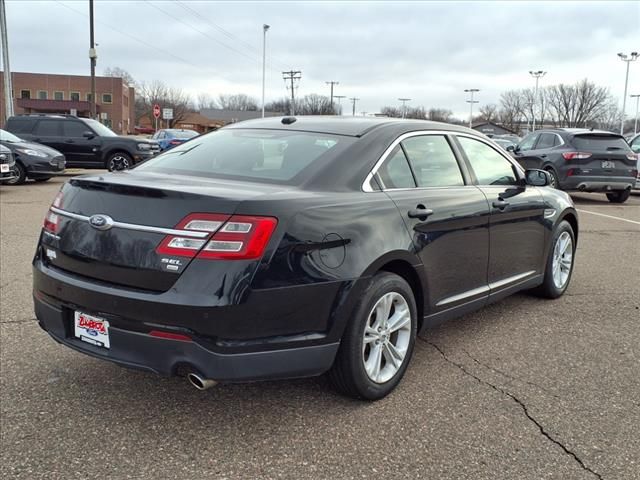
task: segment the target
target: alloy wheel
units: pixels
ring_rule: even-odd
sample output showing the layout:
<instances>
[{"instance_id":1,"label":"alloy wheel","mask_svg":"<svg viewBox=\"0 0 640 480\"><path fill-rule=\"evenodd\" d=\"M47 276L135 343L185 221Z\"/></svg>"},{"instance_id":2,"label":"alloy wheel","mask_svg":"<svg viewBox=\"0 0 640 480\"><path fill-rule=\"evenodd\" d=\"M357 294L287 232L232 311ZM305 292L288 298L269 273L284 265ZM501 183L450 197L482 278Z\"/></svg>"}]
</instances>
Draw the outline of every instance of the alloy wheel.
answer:
<instances>
[{"instance_id":1,"label":"alloy wheel","mask_svg":"<svg viewBox=\"0 0 640 480\"><path fill-rule=\"evenodd\" d=\"M130 168L130 164L129 159L121 155L116 155L110 159L108 171L112 171L121 170L125 170Z\"/></svg>"},{"instance_id":2,"label":"alloy wheel","mask_svg":"<svg viewBox=\"0 0 640 480\"><path fill-rule=\"evenodd\" d=\"M375 304L368 316L363 335L362 352L362 358L367 376L375 383L384 383L393 378L403 365L411 339L411 314L409 306L406 300L400 293L390 292L382 296Z\"/></svg>"},{"instance_id":3,"label":"alloy wheel","mask_svg":"<svg viewBox=\"0 0 640 480\"><path fill-rule=\"evenodd\" d=\"M556 288L561 289L565 286L569 278L571 271L573 256L573 248L571 235L565 231L557 238L554 248L552 267L553 281Z\"/></svg>"}]
</instances>

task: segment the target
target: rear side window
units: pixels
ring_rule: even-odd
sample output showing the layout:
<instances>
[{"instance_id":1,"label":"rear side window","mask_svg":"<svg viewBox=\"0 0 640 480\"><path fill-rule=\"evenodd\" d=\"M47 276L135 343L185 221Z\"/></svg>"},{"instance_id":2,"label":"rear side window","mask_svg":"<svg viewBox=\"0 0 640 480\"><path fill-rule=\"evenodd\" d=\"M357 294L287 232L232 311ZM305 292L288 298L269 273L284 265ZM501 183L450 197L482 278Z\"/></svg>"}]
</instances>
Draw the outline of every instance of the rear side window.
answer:
<instances>
[{"instance_id":1,"label":"rear side window","mask_svg":"<svg viewBox=\"0 0 640 480\"><path fill-rule=\"evenodd\" d=\"M383 184L383 188L387 189L400 188L414 188L416 185L406 157L401 147L397 145L379 169L377 173Z\"/></svg>"},{"instance_id":2,"label":"rear side window","mask_svg":"<svg viewBox=\"0 0 640 480\"><path fill-rule=\"evenodd\" d=\"M588 135L576 135L573 139L573 144L575 148L581 151L594 151L601 152L621 150L624 151L629 151L630 149L623 137L612 135Z\"/></svg>"},{"instance_id":3,"label":"rear side window","mask_svg":"<svg viewBox=\"0 0 640 480\"><path fill-rule=\"evenodd\" d=\"M559 143L555 134L549 133L542 133L536 145L536 149L546 149L551 148Z\"/></svg>"},{"instance_id":4,"label":"rear side window","mask_svg":"<svg viewBox=\"0 0 640 480\"><path fill-rule=\"evenodd\" d=\"M464 150L478 181L478 185L513 185L517 183L517 177L513 165L495 150L484 143L477 140L466 137L457 137Z\"/></svg>"},{"instance_id":5,"label":"rear side window","mask_svg":"<svg viewBox=\"0 0 640 480\"><path fill-rule=\"evenodd\" d=\"M59 136L60 134L59 130L60 122L53 120L40 120L37 124L33 135L42 136Z\"/></svg>"},{"instance_id":6,"label":"rear side window","mask_svg":"<svg viewBox=\"0 0 640 480\"><path fill-rule=\"evenodd\" d=\"M140 170L218 178L229 178L242 180L265 181L271 183L294 183L292 179L311 166L320 168L325 163L335 158L354 142L355 138L321 133L277 130L224 129L196 138L170 150L138 166Z\"/></svg>"},{"instance_id":7,"label":"rear side window","mask_svg":"<svg viewBox=\"0 0 640 480\"><path fill-rule=\"evenodd\" d=\"M29 133L32 128L33 122L26 118L21 118L17 117L15 118L10 118L7 122L6 126L6 130L15 133Z\"/></svg>"},{"instance_id":8,"label":"rear side window","mask_svg":"<svg viewBox=\"0 0 640 480\"><path fill-rule=\"evenodd\" d=\"M464 181L458 164L454 154L446 138L440 135L425 135L408 138L402 142L415 176L418 187L439 187L464 185Z\"/></svg>"}]
</instances>

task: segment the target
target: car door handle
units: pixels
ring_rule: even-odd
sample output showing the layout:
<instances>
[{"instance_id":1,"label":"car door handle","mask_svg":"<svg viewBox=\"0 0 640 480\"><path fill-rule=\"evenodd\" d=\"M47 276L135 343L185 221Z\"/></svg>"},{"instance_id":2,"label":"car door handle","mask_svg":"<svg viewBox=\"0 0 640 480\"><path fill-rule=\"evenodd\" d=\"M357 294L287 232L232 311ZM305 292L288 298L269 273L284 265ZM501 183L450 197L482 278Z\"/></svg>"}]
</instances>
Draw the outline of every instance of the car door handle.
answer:
<instances>
[{"instance_id":1,"label":"car door handle","mask_svg":"<svg viewBox=\"0 0 640 480\"><path fill-rule=\"evenodd\" d=\"M547 158L547 155L545 154L540 155L541 158Z\"/></svg>"},{"instance_id":2,"label":"car door handle","mask_svg":"<svg viewBox=\"0 0 640 480\"><path fill-rule=\"evenodd\" d=\"M431 215L434 213L433 210L425 208L426 207L418 207L415 209L409 210L407 214L409 218L417 218L420 220L425 220Z\"/></svg>"},{"instance_id":3,"label":"car door handle","mask_svg":"<svg viewBox=\"0 0 640 480\"><path fill-rule=\"evenodd\" d=\"M75 143L73 139L68 139L64 141L66 142L64 143L68 143L70 144Z\"/></svg>"},{"instance_id":4,"label":"car door handle","mask_svg":"<svg viewBox=\"0 0 640 480\"><path fill-rule=\"evenodd\" d=\"M501 199L497 200L492 203L493 207L502 211L503 210L508 206L509 206L509 202L507 202Z\"/></svg>"}]
</instances>

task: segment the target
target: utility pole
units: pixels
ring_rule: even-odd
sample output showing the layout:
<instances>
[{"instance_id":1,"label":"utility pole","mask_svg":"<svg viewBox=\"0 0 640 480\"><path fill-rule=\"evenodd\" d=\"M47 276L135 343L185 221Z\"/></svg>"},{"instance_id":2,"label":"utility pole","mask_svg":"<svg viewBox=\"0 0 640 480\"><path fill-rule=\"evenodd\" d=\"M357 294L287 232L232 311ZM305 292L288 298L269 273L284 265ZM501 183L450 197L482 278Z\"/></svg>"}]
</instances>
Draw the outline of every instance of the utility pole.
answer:
<instances>
[{"instance_id":1,"label":"utility pole","mask_svg":"<svg viewBox=\"0 0 640 480\"><path fill-rule=\"evenodd\" d=\"M285 82L290 81L291 83L290 90L291 88L291 100L290 115L293 116L295 115L295 87L294 82L301 80L301 71L296 71L290 70L292 71L288 71L282 72Z\"/></svg>"},{"instance_id":2,"label":"utility pole","mask_svg":"<svg viewBox=\"0 0 640 480\"><path fill-rule=\"evenodd\" d=\"M333 111L334 101L333 103L334 95L333 93L334 89L334 85L338 85L340 83L337 81L326 81L328 82L324 82L328 85L330 85L330 104Z\"/></svg>"},{"instance_id":3,"label":"utility pole","mask_svg":"<svg viewBox=\"0 0 640 480\"><path fill-rule=\"evenodd\" d=\"M411 98L398 98L398 100L402 102L402 118L404 119L406 116L406 103L407 101L411 101Z\"/></svg>"},{"instance_id":4,"label":"utility pole","mask_svg":"<svg viewBox=\"0 0 640 480\"><path fill-rule=\"evenodd\" d=\"M351 97L350 99L352 103L352 116L355 116L356 108L356 102L360 100L360 99L355 97Z\"/></svg>"},{"instance_id":5,"label":"utility pole","mask_svg":"<svg viewBox=\"0 0 640 480\"><path fill-rule=\"evenodd\" d=\"M636 94L634 95L630 95L631 98L635 98L636 100L636 108L634 126L634 136L637 132L638 120L640 101L640 94Z\"/></svg>"},{"instance_id":6,"label":"utility pole","mask_svg":"<svg viewBox=\"0 0 640 480\"><path fill-rule=\"evenodd\" d=\"M89 17L90 23L90 47L89 54L91 69L91 90L90 113L90 117L95 120L96 116L96 83L95 74L97 55L95 47L94 30L94 4L93 0L89 0L89 5L90 13Z\"/></svg>"},{"instance_id":7,"label":"utility pole","mask_svg":"<svg viewBox=\"0 0 640 480\"><path fill-rule=\"evenodd\" d=\"M533 113L532 128L532 132L535 132L536 109L535 107L538 100L538 93L539 79L544 76L548 72L539 70L537 71L529 71L530 75L536 79L532 112ZM542 123L545 119L541 119Z\"/></svg>"},{"instance_id":8,"label":"utility pole","mask_svg":"<svg viewBox=\"0 0 640 480\"><path fill-rule=\"evenodd\" d=\"M4 85L5 117L5 121L14 114L13 103L13 91L12 80L9 61L8 38L6 16L5 0L0 0L0 23L2 50Z\"/></svg>"},{"instance_id":9,"label":"utility pole","mask_svg":"<svg viewBox=\"0 0 640 480\"><path fill-rule=\"evenodd\" d=\"M474 98L474 93L478 92L481 90L474 88L470 89L465 89L464 92L469 93L470 93L470 100L466 100L466 102L470 104L469 128L472 128L473 114L473 104L475 103L479 103L479 101L475 101Z\"/></svg>"},{"instance_id":10,"label":"utility pole","mask_svg":"<svg viewBox=\"0 0 640 480\"><path fill-rule=\"evenodd\" d=\"M347 97L343 95L334 95L333 99L334 98L338 100L338 102L340 109L340 114L341 112L341 100Z\"/></svg>"},{"instance_id":11,"label":"utility pole","mask_svg":"<svg viewBox=\"0 0 640 480\"><path fill-rule=\"evenodd\" d=\"M265 81L266 59L266 34L270 27L269 25L263 23L263 52L262 75L262 118L266 117L265 116Z\"/></svg>"},{"instance_id":12,"label":"utility pole","mask_svg":"<svg viewBox=\"0 0 640 480\"><path fill-rule=\"evenodd\" d=\"M638 52L632 52L629 56L622 53L618 53L618 55L622 61L626 62L626 70L625 85L624 90L622 111L621 118L621 129L620 134L623 135L624 133L625 114L626 106L626 101L628 84L629 72L629 67L630 63L638 58Z\"/></svg>"}]
</instances>

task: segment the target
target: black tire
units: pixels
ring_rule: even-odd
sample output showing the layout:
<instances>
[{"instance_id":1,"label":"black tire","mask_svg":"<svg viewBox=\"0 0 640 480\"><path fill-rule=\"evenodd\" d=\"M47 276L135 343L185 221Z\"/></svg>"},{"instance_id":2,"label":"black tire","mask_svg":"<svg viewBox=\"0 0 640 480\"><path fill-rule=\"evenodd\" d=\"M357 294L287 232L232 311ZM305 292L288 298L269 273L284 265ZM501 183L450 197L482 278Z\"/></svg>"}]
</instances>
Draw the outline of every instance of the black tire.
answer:
<instances>
[{"instance_id":1,"label":"black tire","mask_svg":"<svg viewBox=\"0 0 640 480\"><path fill-rule=\"evenodd\" d=\"M13 180L7 181L6 184L11 185L20 185L25 183L27 178L27 173L25 167L18 161L16 161L14 166L13 171L16 176Z\"/></svg>"},{"instance_id":2,"label":"black tire","mask_svg":"<svg viewBox=\"0 0 640 480\"><path fill-rule=\"evenodd\" d=\"M396 387L402 378L410 361L414 346L417 332L417 311L413 291L407 282L399 276L388 272L382 272L375 275L356 306L351 320L345 330L334 364L328 374L330 381L339 392L345 395L360 399L377 400L386 396ZM388 293L395 293L403 297L409 307L410 321L408 343L404 357L398 369L392 377L383 383L376 383L370 378L365 369L364 360L365 347L363 343L365 328L369 321L369 316L377 302Z\"/></svg>"},{"instance_id":3,"label":"black tire","mask_svg":"<svg viewBox=\"0 0 640 480\"><path fill-rule=\"evenodd\" d=\"M611 203L623 203L627 201L630 196L631 192L629 188L625 190L619 191L614 192L606 193L606 195L608 199Z\"/></svg>"},{"instance_id":4,"label":"black tire","mask_svg":"<svg viewBox=\"0 0 640 480\"><path fill-rule=\"evenodd\" d=\"M549 186L555 189L560 189L559 183L557 175L555 171L552 167L546 167L544 170L550 174L551 178L551 182Z\"/></svg>"},{"instance_id":5,"label":"black tire","mask_svg":"<svg viewBox=\"0 0 640 480\"><path fill-rule=\"evenodd\" d=\"M124 152L115 152L110 154L105 163L105 168L110 171L114 171L125 170L132 167L134 164L132 159L130 155Z\"/></svg>"},{"instance_id":6,"label":"black tire","mask_svg":"<svg viewBox=\"0 0 640 480\"><path fill-rule=\"evenodd\" d=\"M567 221L563 220L557 226L553 233L551 244L547 260L545 266L544 281L540 286L533 290L533 293L544 298L554 299L563 295L568 287L570 283L575 263L575 253L576 249L575 234L571 226ZM571 252L572 256L570 269L567 280L562 287L558 287L554 281L553 274L553 265L554 253L558 240L563 232L567 232L571 239Z\"/></svg>"},{"instance_id":7,"label":"black tire","mask_svg":"<svg viewBox=\"0 0 640 480\"><path fill-rule=\"evenodd\" d=\"M42 177L34 179L35 182L40 183L49 181L52 177Z\"/></svg>"}]
</instances>

